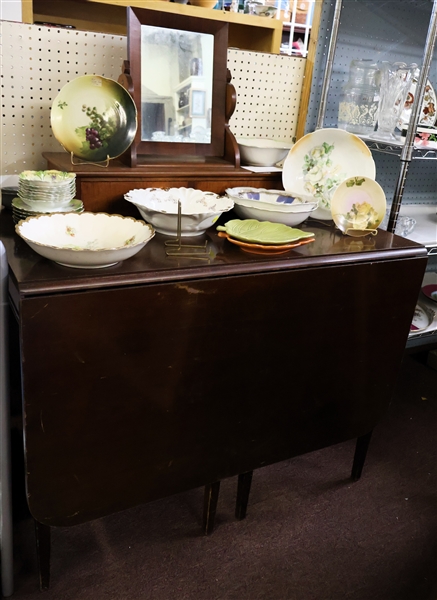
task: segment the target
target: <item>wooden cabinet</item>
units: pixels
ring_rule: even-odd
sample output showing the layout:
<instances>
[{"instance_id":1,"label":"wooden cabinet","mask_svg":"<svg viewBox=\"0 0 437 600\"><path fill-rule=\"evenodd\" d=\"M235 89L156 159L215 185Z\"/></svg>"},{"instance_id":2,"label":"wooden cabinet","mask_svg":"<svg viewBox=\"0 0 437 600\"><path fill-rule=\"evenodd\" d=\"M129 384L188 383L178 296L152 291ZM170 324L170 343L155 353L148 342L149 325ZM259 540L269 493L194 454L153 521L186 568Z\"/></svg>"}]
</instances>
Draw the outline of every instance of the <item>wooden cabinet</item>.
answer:
<instances>
[{"instance_id":1,"label":"wooden cabinet","mask_svg":"<svg viewBox=\"0 0 437 600\"><path fill-rule=\"evenodd\" d=\"M22 0L22 9L23 21L32 23L37 22L47 22L73 26L79 29L115 34L126 35L126 8L130 6L169 13L212 19L229 23L229 46L242 49L279 54L282 34L282 21L274 19L180 4L161 1L127 0L87 0L83 1L71 0L64 0L60 2L54 2L50 0Z\"/></svg>"},{"instance_id":2,"label":"wooden cabinet","mask_svg":"<svg viewBox=\"0 0 437 600\"><path fill-rule=\"evenodd\" d=\"M133 189L152 187L189 187L223 194L227 188L241 186L262 187L272 189L283 189L281 171L255 173L243 168L236 168L231 164L217 159L209 161L201 157L193 157L192 163L175 164L157 156L155 164L131 168L118 159L112 160L107 168L91 164L73 165L69 154L65 153L43 153L48 169L76 172L77 197L83 201L86 210L95 212L100 211L138 217L138 209L124 199L124 194Z\"/></svg>"}]
</instances>

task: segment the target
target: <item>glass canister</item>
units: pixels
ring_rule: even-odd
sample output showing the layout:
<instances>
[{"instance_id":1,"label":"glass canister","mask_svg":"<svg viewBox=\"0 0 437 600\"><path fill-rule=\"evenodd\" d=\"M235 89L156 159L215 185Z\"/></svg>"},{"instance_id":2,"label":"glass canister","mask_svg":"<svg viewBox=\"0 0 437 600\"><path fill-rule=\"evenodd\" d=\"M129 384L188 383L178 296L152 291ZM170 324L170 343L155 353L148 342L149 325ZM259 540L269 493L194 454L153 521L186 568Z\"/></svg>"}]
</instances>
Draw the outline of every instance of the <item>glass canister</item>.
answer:
<instances>
[{"instance_id":1,"label":"glass canister","mask_svg":"<svg viewBox=\"0 0 437 600\"><path fill-rule=\"evenodd\" d=\"M369 135L373 133L375 128L379 99L379 71L377 63L369 59L351 60L348 83L347 82L343 88L339 103L338 120L338 127L353 133L364 135Z\"/></svg>"}]
</instances>

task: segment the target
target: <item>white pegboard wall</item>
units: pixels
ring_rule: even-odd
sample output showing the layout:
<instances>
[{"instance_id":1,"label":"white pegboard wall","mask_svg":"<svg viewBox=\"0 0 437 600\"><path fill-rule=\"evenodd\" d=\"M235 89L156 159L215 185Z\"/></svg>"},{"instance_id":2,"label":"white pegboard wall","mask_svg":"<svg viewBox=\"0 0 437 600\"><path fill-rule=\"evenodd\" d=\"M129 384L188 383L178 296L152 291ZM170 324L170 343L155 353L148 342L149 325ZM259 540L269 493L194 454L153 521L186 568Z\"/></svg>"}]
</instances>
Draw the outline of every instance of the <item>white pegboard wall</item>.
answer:
<instances>
[{"instance_id":1,"label":"white pegboard wall","mask_svg":"<svg viewBox=\"0 0 437 600\"><path fill-rule=\"evenodd\" d=\"M3 185L15 185L19 173L27 169L43 169L47 167L41 152L48 151L56 152L62 151L62 147L52 134L50 123L50 111L53 100L64 85L76 77L88 74L96 74L117 80L122 71L122 64L126 57L126 37L82 31L2 21L0 27L1 88L2 92L0 132L1 138L0 173Z\"/></svg>"},{"instance_id":2,"label":"white pegboard wall","mask_svg":"<svg viewBox=\"0 0 437 600\"><path fill-rule=\"evenodd\" d=\"M50 123L50 112L53 101L63 86L76 77L88 74L97 74L117 81L121 73L123 62L127 57L127 38L123 36L26 24L17 22L0 21L1 88L2 92L0 131L0 180L2 185L16 185L19 173L27 169L43 169L47 167L41 153L63 151L62 146L53 136ZM229 49L228 54L228 65L233 77L232 81L237 91L237 106L230 122L231 129L235 135L247 137L267 137L291 142L295 133L305 62L304 58Z\"/></svg>"},{"instance_id":3,"label":"white pegboard wall","mask_svg":"<svg viewBox=\"0 0 437 600\"><path fill-rule=\"evenodd\" d=\"M255 52L233 49L228 49L228 66L232 75L232 84L236 87L237 97L237 105L234 114L230 120L230 130L238 137L252 137L271 138L283 141L293 141L295 134L298 118L300 99L306 58Z\"/></svg>"}]
</instances>

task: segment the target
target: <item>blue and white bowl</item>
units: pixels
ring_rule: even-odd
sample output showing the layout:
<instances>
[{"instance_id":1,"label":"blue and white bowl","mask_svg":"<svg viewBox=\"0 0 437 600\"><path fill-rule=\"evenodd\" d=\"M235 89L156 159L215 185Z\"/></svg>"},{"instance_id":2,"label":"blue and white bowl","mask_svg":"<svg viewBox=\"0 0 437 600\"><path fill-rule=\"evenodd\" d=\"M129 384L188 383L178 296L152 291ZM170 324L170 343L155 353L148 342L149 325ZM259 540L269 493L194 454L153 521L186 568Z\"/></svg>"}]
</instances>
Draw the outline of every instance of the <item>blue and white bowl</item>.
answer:
<instances>
[{"instance_id":1,"label":"blue and white bowl","mask_svg":"<svg viewBox=\"0 0 437 600\"><path fill-rule=\"evenodd\" d=\"M304 196L295 196L294 194L280 190L270 190L262 188L240 187L235 188L230 188L226 190L227 195L234 201L234 210L240 218L246 218L282 223L291 226L298 225L307 219L313 211L317 210L318 204L314 200Z\"/></svg>"}]
</instances>

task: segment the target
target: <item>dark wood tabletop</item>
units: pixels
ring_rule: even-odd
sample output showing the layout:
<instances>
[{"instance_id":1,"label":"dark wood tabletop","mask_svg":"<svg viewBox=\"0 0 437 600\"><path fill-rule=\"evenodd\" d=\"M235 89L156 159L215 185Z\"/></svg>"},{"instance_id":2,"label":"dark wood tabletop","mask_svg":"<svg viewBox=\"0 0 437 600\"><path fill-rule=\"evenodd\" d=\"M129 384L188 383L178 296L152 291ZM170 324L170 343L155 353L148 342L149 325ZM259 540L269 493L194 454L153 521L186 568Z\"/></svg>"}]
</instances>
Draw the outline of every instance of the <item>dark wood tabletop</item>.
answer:
<instances>
[{"instance_id":1,"label":"dark wood tabletop","mask_svg":"<svg viewBox=\"0 0 437 600\"><path fill-rule=\"evenodd\" d=\"M182 243L207 243L211 257L210 261L166 256L165 242L169 237L157 233L153 239L135 256L114 266L103 269L75 269L62 266L48 260L35 253L16 233L10 211L4 210L0 214L0 236L6 248L12 277L20 294L25 295L70 290L133 285L144 283L185 280L288 270L293 269L384 260L422 256L426 256L426 249L414 241L379 230L378 235L359 238L347 237L334 227L333 222L308 220L298 227L304 231L315 232L315 241L291 250L286 254L267 256L248 253L219 237L214 227L210 228L205 235L183 239ZM221 216L217 225L238 217L231 211Z\"/></svg>"}]
</instances>

